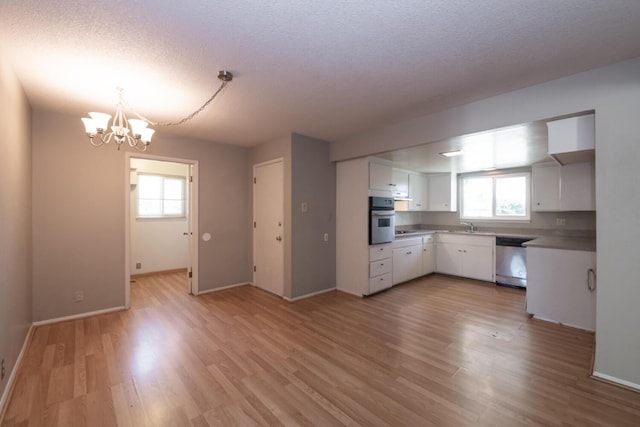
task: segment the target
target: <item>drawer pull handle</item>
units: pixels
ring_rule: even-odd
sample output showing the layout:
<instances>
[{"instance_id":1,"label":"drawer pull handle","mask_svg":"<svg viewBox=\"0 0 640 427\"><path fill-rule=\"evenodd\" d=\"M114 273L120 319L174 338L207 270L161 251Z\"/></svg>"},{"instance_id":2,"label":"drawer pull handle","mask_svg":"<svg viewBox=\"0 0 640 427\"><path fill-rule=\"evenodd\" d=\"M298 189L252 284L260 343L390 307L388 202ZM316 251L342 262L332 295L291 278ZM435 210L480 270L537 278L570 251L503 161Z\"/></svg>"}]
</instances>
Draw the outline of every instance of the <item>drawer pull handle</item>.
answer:
<instances>
[{"instance_id":1,"label":"drawer pull handle","mask_svg":"<svg viewBox=\"0 0 640 427\"><path fill-rule=\"evenodd\" d=\"M406 252L406 255L408 255L412 254L412 251L408 251L410 252Z\"/></svg>"}]
</instances>

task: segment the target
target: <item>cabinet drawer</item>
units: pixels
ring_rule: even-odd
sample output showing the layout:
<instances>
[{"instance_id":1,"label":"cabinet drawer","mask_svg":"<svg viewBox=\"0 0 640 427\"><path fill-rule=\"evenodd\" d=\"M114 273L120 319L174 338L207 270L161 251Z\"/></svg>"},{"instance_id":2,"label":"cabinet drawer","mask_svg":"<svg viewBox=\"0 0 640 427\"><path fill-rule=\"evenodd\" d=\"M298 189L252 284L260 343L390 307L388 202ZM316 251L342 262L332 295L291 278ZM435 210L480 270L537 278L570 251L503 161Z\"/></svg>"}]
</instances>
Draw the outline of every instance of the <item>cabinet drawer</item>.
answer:
<instances>
[{"instance_id":1,"label":"cabinet drawer","mask_svg":"<svg viewBox=\"0 0 640 427\"><path fill-rule=\"evenodd\" d=\"M370 263L369 273L369 277L373 278L374 277L379 276L383 274L390 273L392 269L392 258L385 259L376 261Z\"/></svg>"},{"instance_id":2,"label":"cabinet drawer","mask_svg":"<svg viewBox=\"0 0 640 427\"><path fill-rule=\"evenodd\" d=\"M371 262L387 258L391 258L392 254L391 244L382 244L380 245L373 245L369 247L369 261Z\"/></svg>"},{"instance_id":3,"label":"cabinet drawer","mask_svg":"<svg viewBox=\"0 0 640 427\"><path fill-rule=\"evenodd\" d=\"M374 278L370 278L369 283L369 294L370 294L392 287L391 273L388 273Z\"/></svg>"}]
</instances>

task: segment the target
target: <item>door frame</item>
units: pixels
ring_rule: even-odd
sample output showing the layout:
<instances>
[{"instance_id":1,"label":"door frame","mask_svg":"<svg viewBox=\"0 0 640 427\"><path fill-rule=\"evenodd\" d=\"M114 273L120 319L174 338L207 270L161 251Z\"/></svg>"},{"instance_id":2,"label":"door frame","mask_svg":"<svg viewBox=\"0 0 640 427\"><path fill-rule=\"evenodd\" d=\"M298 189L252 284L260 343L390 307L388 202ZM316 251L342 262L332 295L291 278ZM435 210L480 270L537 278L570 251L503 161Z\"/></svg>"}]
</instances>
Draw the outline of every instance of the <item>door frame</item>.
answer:
<instances>
[{"instance_id":1,"label":"door frame","mask_svg":"<svg viewBox=\"0 0 640 427\"><path fill-rule=\"evenodd\" d=\"M124 253L125 261L125 274L124 281L125 303L125 308L130 310L131 302L131 282L130 254L131 238L131 201L130 186L131 180L130 165L133 158L186 164L190 166L193 182L187 184L191 190L188 195L189 210L188 213L189 218L188 220L190 236L190 245L189 250L192 276L191 279L191 293L195 295L199 294L198 279L199 275L198 260L198 227L199 223L198 218L198 161L189 159L160 156L134 152L125 152L125 249Z\"/></svg>"},{"instance_id":2,"label":"door frame","mask_svg":"<svg viewBox=\"0 0 640 427\"><path fill-rule=\"evenodd\" d=\"M259 163L253 165L252 172L252 183L255 178L257 168L273 164L280 163L283 169L283 183L282 181L283 201L282 209L283 215L283 225L282 229L283 245L283 261L282 265L283 281L283 286L281 298L285 298L286 288L285 266L286 264L286 245L287 239L285 215L285 197L284 178L285 169L284 171L285 162L283 157L280 157ZM252 263L254 267L256 264L256 237L255 228L252 227ZM255 218L256 211L255 188L252 184L252 225ZM252 270L252 286L259 287L256 285L255 278L256 272Z\"/></svg>"}]
</instances>

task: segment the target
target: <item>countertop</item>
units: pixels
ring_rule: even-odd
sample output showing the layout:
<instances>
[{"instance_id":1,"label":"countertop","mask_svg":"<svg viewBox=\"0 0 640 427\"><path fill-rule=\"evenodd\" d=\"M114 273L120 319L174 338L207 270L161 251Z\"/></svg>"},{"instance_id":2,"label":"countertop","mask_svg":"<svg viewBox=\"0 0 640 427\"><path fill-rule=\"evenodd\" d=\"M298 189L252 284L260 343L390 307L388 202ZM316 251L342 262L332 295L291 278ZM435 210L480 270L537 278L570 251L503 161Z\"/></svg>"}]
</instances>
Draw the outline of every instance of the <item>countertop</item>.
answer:
<instances>
[{"instance_id":1,"label":"countertop","mask_svg":"<svg viewBox=\"0 0 640 427\"><path fill-rule=\"evenodd\" d=\"M429 234L438 233L446 233L466 235L512 237L523 237L533 239L523 244L526 247L548 248L555 249L589 251L596 252L596 239L589 237L550 236L538 236L529 234L494 232L476 232L472 233L456 230L445 230L439 229L429 230L417 229L407 233L394 235L396 239L402 239L414 237L418 237Z\"/></svg>"},{"instance_id":2,"label":"countertop","mask_svg":"<svg viewBox=\"0 0 640 427\"><path fill-rule=\"evenodd\" d=\"M590 238L568 237L544 236L535 239L523 244L526 247L547 248L568 250L589 251L596 252L596 238Z\"/></svg>"}]
</instances>

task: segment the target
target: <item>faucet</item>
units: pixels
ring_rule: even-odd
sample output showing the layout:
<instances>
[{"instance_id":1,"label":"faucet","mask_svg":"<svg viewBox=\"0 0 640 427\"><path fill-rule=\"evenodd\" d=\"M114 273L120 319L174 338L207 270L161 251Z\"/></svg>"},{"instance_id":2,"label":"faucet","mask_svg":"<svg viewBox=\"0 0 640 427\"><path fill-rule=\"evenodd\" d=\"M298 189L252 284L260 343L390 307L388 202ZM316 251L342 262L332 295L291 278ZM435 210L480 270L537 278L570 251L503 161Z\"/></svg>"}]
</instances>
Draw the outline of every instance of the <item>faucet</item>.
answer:
<instances>
[{"instance_id":1,"label":"faucet","mask_svg":"<svg viewBox=\"0 0 640 427\"><path fill-rule=\"evenodd\" d=\"M473 223L469 222L461 222L461 225L465 225L469 227L468 232L473 233L475 231L475 227Z\"/></svg>"}]
</instances>

